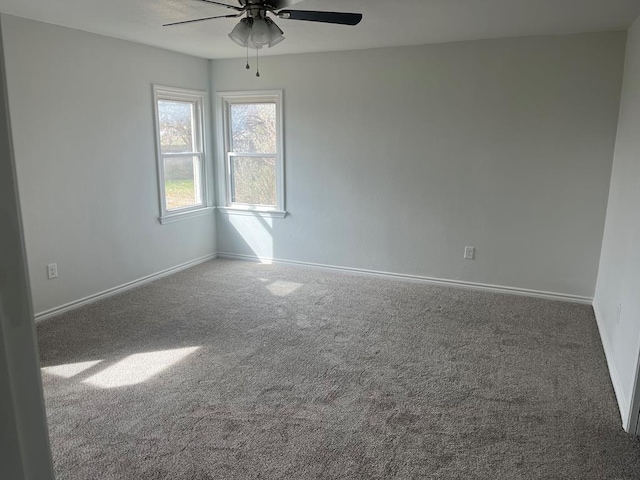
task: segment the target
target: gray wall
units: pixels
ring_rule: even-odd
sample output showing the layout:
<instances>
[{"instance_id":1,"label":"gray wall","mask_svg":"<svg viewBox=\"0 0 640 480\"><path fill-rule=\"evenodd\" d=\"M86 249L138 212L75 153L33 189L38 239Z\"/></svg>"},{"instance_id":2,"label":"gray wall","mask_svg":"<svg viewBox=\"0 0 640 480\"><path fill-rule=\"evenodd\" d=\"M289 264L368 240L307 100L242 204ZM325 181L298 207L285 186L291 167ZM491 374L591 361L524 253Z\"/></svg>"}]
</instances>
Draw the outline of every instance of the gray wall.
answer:
<instances>
[{"instance_id":1,"label":"gray wall","mask_svg":"<svg viewBox=\"0 0 640 480\"><path fill-rule=\"evenodd\" d=\"M2 42L0 37L0 226L0 326L0 475L3 479L26 480L54 480L49 447L40 373L31 305L14 162L11 141L11 135L6 90L4 62L2 56Z\"/></svg>"},{"instance_id":2,"label":"gray wall","mask_svg":"<svg viewBox=\"0 0 640 480\"><path fill-rule=\"evenodd\" d=\"M218 252L259 256L500 285L589 297L593 296L602 237L618 115L626 32L480 41L426 46L263 58L260 79L244 69L244 59L212 61L212 91L255 89L284 89L284 104L287 219L272 219L218 214ZM465 244L477 247L476 261L465 261L462 257Z\"/></svg>"},{"instance_id":3,"label":"gray wall","mask_svg":"<svg viewBox=\"0 0 640 480\"><path fill-rule=\"evenodd\" d=\"M632 410L631 405L640 351L640 256L636 253L640 242L640 19L631 28L629 35L618 134L616 145L604 238L594 305L599 319L603 342L608 357L610 369L624 421L628 426L630 409L637 415L638 404ZM618 305L622 306L618 321ZM636 403L640 403L640 398L636 398Z\"/></svg>"},{"instance_id":4,"label":"gray wall","mask_svg":"<svg viewBox=\"0 0 640 480\"><path fill-rule=\"evenodd\" d=\"M205 60L79 31L3 15L2 22L6 54L9 98L32 291L36 314L215 252L215 218L210 215L160 226L153 116L152 83L208 91L208 64ZM47 281L45 264L58 262L59 278Z\"/></svg>"}]
</instances>

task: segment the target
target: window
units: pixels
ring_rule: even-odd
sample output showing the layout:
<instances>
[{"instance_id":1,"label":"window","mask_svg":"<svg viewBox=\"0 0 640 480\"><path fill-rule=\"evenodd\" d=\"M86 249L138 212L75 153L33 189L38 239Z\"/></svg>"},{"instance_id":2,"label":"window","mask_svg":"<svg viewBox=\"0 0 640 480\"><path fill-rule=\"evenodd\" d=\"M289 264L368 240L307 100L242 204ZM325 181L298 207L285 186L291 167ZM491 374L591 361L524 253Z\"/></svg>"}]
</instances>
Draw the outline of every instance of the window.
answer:
<instances>
[{"instance_id":1,"label":"window","mask_svg":"<svg viewBox=\"0 0 640 480\"><path fill-rule=\"evenodd\" d=\"M284 217L284 173L282 151L282 95L280 91L252 92L218 93L219 124L222 128L219 133L220 143L223 147L224 179L224 206L220 209L227 213L239 213L280 217Z\"/></svg>"},{"instance_id":2,"label":"window","mask_svg":"<svg viewBox=\"0 0 640 480\"><path fill-rule=\"evenodd\" d=\"M203 92L154 86L154 90L160 201L160 222L164 223L213 211L207 204L206 177L203 126L203 112L205 93Z\"/></svg>"}]
</instances>

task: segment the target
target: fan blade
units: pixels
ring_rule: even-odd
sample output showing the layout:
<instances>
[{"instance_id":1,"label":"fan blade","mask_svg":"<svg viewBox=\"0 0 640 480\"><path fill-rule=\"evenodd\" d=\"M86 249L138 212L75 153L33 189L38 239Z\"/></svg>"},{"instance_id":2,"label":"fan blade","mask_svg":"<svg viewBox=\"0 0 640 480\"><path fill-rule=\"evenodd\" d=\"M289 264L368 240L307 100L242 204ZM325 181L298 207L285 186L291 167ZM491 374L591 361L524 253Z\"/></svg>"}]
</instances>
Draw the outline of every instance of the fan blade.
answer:
<instances>
[{"instance_id":1,"label":"fan blade","mask_svg":"<svg viewBox=\"0 0 640 480\"><path fill-rule=\"evenodd\" d=\"M362 19L362 14L334 12L313 11L282 10L276 13L279 18L317 22L338 24L347 25L357 25Z\"/></svg>"},{"instance_id":2,"label":"fan blade","mask_svg":"<svg viewBox=\"0 0 640 480\"><path fill-rule=\"evenodd\" d=\"M197 22L214 19L223 18L236 18L242 15L244 13L242 12L238 14L234 14L219 16L215 16L196 19L176 22L165 24L162 26L170 26L190 23Z\"/></svg>"},{"instance_id":3,"label":"fan blade","mask_svg":"<svg viewBox=\"0 0 640 480\"><path fill-rule=\"evenodd\" d=\"M197 0L200 1L217 5L224 6L224 7L238 11L243 11L246 9L245 8L227 4L211 0Z\"/></svg>"}]
</instances>

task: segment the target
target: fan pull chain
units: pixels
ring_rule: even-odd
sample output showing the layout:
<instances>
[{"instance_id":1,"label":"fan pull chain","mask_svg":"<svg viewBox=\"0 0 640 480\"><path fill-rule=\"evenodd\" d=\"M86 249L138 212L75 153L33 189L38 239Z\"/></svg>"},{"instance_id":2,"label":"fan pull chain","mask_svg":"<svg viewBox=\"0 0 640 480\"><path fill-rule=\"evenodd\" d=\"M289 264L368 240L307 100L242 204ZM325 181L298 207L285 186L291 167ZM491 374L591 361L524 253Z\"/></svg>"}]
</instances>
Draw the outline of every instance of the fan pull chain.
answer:
<instances>
[{"instance_id":1,"label":"fan pull chain","mask_svg":"<svg viewBox=\"0 0 640 480\"><path fill-rule=\"evenodd\" d=\"M256 77L260 77L259 68L259 49L256 49Z\"/></svg>"},{"instance_id":2,"label":"fan pull chain","mask_svg":"<svg viewBox=\"0 0 640 480\"><path fill-rule=\"evenodd\" d=\"M249 60L249 47L247 43L246 53L246 57L247 61L245 69L246 68L248 70L250 69Z\"/></svg>"}]
</instances>

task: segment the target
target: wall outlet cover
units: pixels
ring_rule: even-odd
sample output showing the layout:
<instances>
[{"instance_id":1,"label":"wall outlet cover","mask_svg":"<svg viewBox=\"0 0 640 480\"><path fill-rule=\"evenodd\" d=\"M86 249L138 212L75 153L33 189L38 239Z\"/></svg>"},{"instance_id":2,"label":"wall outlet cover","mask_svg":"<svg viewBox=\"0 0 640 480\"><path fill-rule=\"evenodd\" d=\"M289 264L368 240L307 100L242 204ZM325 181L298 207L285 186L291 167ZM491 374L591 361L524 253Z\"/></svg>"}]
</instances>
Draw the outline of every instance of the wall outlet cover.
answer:
<instances>
[{"instance_id":1,"label":"wall outlet cover","mask_svg":"<svg viewBox=\"0 0 640 480\"><path fill-rule=\"evenodd\" d=\"M52 263L47 265L47 278L49 279L53 279L58 277L58 272L57 265L56 263Z\"/></svg>"}]
</instances>

